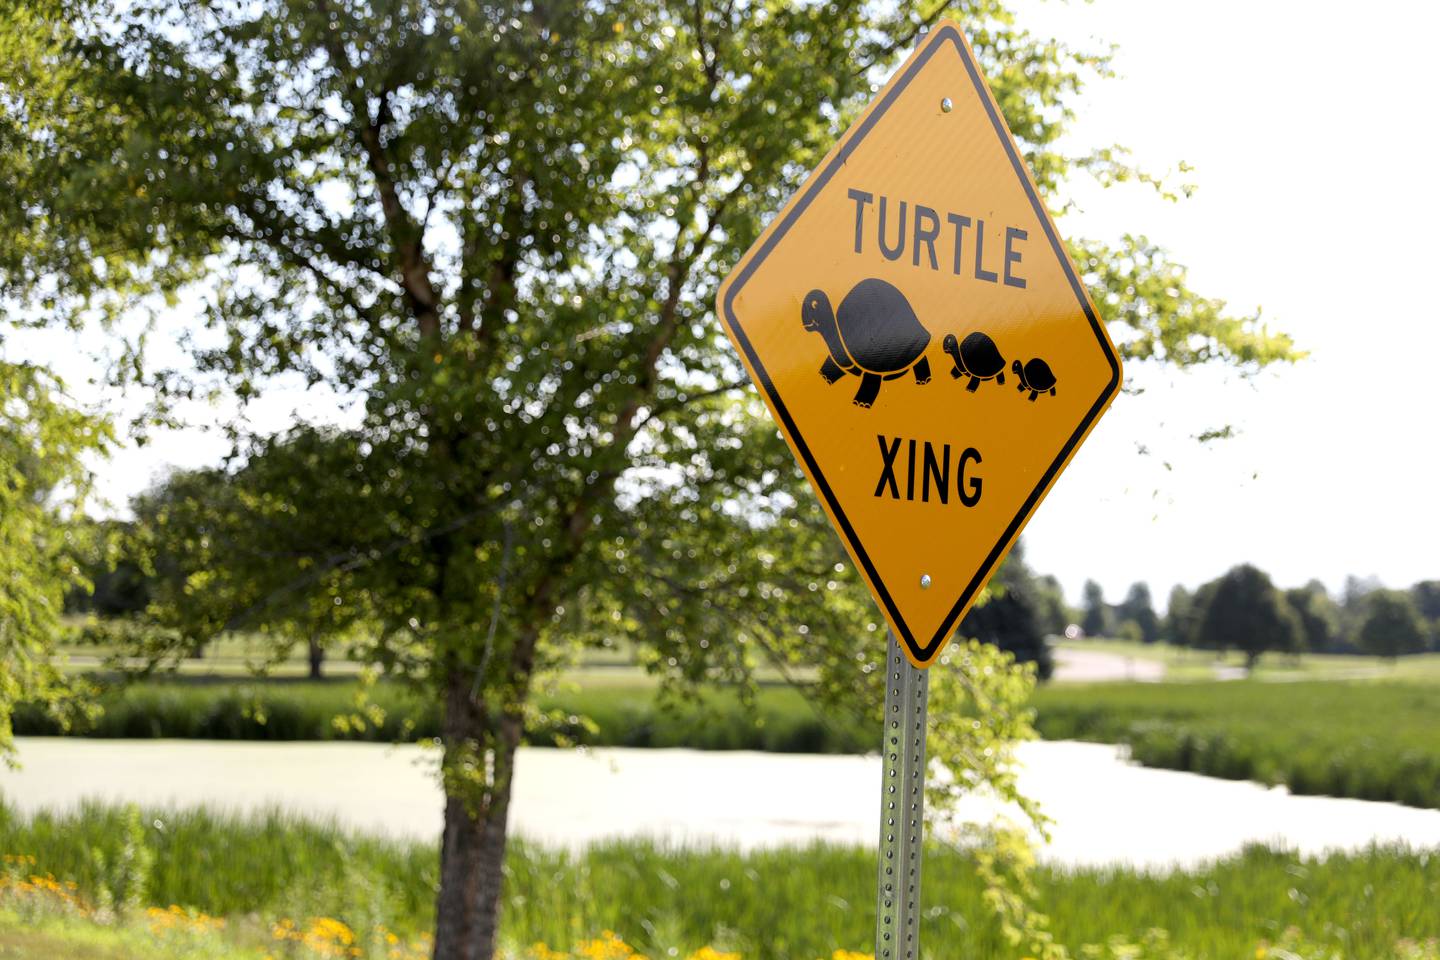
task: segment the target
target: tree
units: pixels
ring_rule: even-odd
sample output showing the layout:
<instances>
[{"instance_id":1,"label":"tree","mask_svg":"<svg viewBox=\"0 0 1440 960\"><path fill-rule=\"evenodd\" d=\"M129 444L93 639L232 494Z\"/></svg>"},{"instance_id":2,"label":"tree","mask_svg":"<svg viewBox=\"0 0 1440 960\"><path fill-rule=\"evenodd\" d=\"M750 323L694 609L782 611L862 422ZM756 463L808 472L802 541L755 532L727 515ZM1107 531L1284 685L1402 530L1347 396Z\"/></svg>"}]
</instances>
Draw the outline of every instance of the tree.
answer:
<instances>
[{"instance_id":1,"label":"tree","mask_svg":"<svg viewBox=\"0 0 1440 960\"><path fill-rule=\"evenodd\" d=\"M101 617L134 617L143 613L149 601L150 584L134 549L135 540L133 524L123 520L110 519L91 522L72 518L71 530L91 546L82 563L85 584L76 585L66 595L65 612L92 613Z\"/></svg>"},{"instance_id":2,"label":"tree","mask_svg":"<svg viewBox=\"0 0 1440 960\"><path fill-rule=\"evenodd\" d=\"M1360 629L1358 638L1361 645L1370 654L1392 660L1401 655L1423 652L1427 647L1427 639L1425 626L1410 596L1402 591L1381 589L1369 593L1366 598L1367 612Z\"/></svg>"},{"instance_id":3,"label":"tree","mask_svg":"<svg viewBox=\"0 0 1440 960\"><path fill-rule=\"evenodd\" d=\"M960 637L977 640L1011 654L1018 663L1035 663L1038 679L1045 680L1051 676L1054 666L1052 653L1039 627L1036 607L1027 587L998 590L983 603L972 608L962 621L958 631Z\"/></svg>"},{"instance_id":4,"label":"tree","mask_svg":"<svg viewBox=\"0 0 1440 960\"><path fill-rule=\"evenodd\" d=\"M1202 629L1206 616L1221 582L1221 577L1203 584L1197 588L1192 598L1187 618L1188 631L1184 644L1199 649L1223 649L1209 644Z\"/></svg>"},{"instance_id":5,"label":"tree","mask_svg":"<svg viewBox=\"0 0 1440 960\"><path fill-rule=\"evenodd\" d=\"M1178 646L1189 646L1194 629L1191 623L1194 613L1195 599L1183 585L1175 584L1168 597L1163 629L1164 634L1169 643Z\"/></svg>"},{"instance_id":6,"label":"tree","mask_svg":"<svg viewBox=\"0 0 1440 960\"><path fill-rule=\"evenodd\" d=\"M1266 574L1253 566L1246 564L1235 567L1220 579L1206 607L1200 628L1200 645L1223 651L1234 647L1245 653L1247 669L1253 669L1263 653L1272 650L1286 652L1299 651L1302 640L1302 628L1298 618Z\"/></svg>"},{"instance_id":7,"label":"tree","mask_svg":"<svg viewBox=\"0 0 1440 960\"><path fill-rule=\"evenodd\" d=\"M1142 582L1138 582L1132 585L1116 612L1120 620L1132 622L1138 627L1143 642L1151 643L1158 639L1160 632L1159 619L1154 611L1148 585Z\"/></svg>"},{"instance_id":8,"label":"tree","mask_svg":"<svg viewBox=\"0 0 1440 960\"><path fill-rule=\"evenodd\" d=\"M0 583L5 585L0 594L0 754L8 757L13 749L11 717L17 702L40 704L65 725L86 707L86 685L62 672L53 660L60 631L60 616L67 590L83 585L81 566L89 545L82 538L86 528L79 524L92 480L84 458L107 449L110 437L108 424L76 408L65 395L63 383L46 370L31 364L9 362L0 352Z\"/></svg>"},{"instance_id":9,"label":"tree","mask_svg":"<svg viewBox=\"0 0 1440 960\"><path fill-rule=\"evenodd\" d=\"M1368 597L1373 593L1384 588L1382 583L1373 576L1363 578L1349 574L1344 581L1340 603L1340 640L1349 652L1360 652L1359 632L1368 613Z\"/></svg>"},{"instance_id":10,"label":"tree","mask_svg":"<svg viewBox=\"0 0 1440 960\"><path fill-rule=\"evenodd\" d=\"M1384 589L1382 584L1375 576L1361 577L1351 574L1345 578L1342 593L1342 605L1348 609L1357 609L1362 606L1368 596L1377 591Z\"/></svg>"},{"instance_id":11,"label":"tree","mask_svg":"<svg viewBox=\"0 0 1440 960\"><path fill-rule=\"evenodd\" d=\"M685 3L558 0L543 4L260 0L243 5L38 1L2 21L7 54L0 66L0 229L0 283L48 324L74 326L192 294L203 307L204 336L177 336L194 369L157 370L130 341L115 372L152 388L159 420L174 416L173 401L218 390L244 404L280 376L331 389L358 416L324 473L292 459L301 486L326 487L348 502L349 542L311 544L309 585L370 599L381 637L365 654L441 702L445 803L435 945L436 960L491 957L497 928L514 752L530 719L534 678L577 644L631 634L654 672L673 682L748 675L760 654L784 662L815 645L806 634L834 630L836 685L876 652L873 614L796 469L773 434L709 311L717 282L871 95L871 85L948 5ZM1219 360L1248 370L1296 355L1289 340L1191 290L1183 271L1145 239L1126 238L1117 249L1077 243L1079 261L1129 358L1184 365ZM1054 197L1066 175L1089 174L1108 182L1136 175L1111 148L1073 156L1061 148L1071 98L1107 61L1022 32L999 0L974 0L958 8L1041 189ZM240 415L228 421L238 462L265 452Z\"/></svg>"},{"instance_id":12,"label":"tree","mask_svg":"<svg viewBox=\"0 0 1440 960\"><path fill-rule=\"evenodd\" d=\"M1312 580L1303 587L1285 590L1286 601L1300 618L1304 640L1304 648L1314 652L1322 652L1332 650L1339 640L1340 616L1338 609L1321 582Z\"/></svg>"},{"instance_id":13,"label":"tree","mask_svg":"<svg viewBox=\"0 0 1440 960\"><path fill-rule=\"evenodd\" d=\"M1411 588L1411 596L1418 613L1427 623L1432 639L1432 646L1440 651L1440 580L1430 580L1417 583Z\"/></svg>"},{"instance_id":14,"label":"tree","mask_svg":"<svg viewBox=\"0 0 1440 960\"><path fill-rule=\"evenodd\" d=\"M1114 627L1112 610L1105 600L1102 587L1094 580L1087 580L1083 587L1082 599L1083 615L1081 626L1086 636L1095 637L1107 636L1112 633Z\"/></svg>"},{"instance_id":15,"label":"tree","mask_svg":"<svg viewBox=\"0 0 1440 960\"><path fill-rule=\"evenodd\" d=\"M270 639L270 659L285 660L295 643L306 644L310 678L322 678L325 648L375 620L368 593L357 588L340 567L352 561L354 491L345 482L314 483L314 479L344 469L355 462L354 440L336 432L302 427L256 444L247 460L231 468L177 472L135 500L132 506L154 583L149 612L159 623L174 629L187 654L201 648L227 630L258 631Z\"/></svg>"},{"instance_id":16,"label":"tree","mask_svg":"<svg viewBox=\"0 0 1440 960\"><path fill-rule=\"evenodd\" d=\"M989 644L1012 655L1018 663L1035 663L1037 678L1047 680L1053 672L1053 656L1042 629L1040 605L1036 598L1036 578L1025 563L1018 543L1007 557L992 581L992 591L984 602L973 607L962 620L957 631L959 637Z\"/></svg>"},{"instance_id":17,"label":"tree","mask_svg":"<svg viewBox=\"0 0 1440 960\"><path fill-rule=\"evenodd\" d=\"M1077 618L1076 613L1066 603L1063 589L1059 581L1054 575L1047 574L1034 579L1032 585L1040 628L1046 636L1064 636L1066 630Z\"/></svg>"}]
</instances>

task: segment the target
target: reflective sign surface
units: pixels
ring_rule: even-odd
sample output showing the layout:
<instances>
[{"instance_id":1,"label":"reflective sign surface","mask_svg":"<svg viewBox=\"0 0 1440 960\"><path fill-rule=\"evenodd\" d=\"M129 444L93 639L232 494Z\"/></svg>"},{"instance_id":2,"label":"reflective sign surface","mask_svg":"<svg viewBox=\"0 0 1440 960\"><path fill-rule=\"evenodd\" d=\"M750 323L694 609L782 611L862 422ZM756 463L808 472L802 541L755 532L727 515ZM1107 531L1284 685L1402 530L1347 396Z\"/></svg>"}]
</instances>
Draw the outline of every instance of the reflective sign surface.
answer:
<instances>
[{"instance_id":1,"label":"reflective sign surface","mask_svg":"<svg viewBox=\"0 0 1440 960\"><path fill-rule=\"evenodd\" d=\"M935 27L739 263L720 289L717 312L909 658L919 667L932 663L1053 482L1120 388L1121 370L1113 346L1073 267L958 27L947 22Z\"/></svg>"}]
</instances>

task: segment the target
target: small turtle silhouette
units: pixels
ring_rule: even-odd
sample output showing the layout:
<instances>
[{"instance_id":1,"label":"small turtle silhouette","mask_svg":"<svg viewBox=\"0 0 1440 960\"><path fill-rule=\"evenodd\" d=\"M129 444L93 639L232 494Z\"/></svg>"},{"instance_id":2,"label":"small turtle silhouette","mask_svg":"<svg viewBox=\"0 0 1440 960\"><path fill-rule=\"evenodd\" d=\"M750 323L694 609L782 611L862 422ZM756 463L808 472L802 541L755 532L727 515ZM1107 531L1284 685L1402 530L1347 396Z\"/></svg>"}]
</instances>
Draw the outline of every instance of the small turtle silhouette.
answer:
<instances>
[{"instance_id":1,"label":"small turtle silhouette","mask_svg":"<svg viewBox=\"0 0 1440 960\"><path fill-rule=\"evenodd\" d=\"M955 363L950 375L957 379L965 375L970 378L966 386L967 392L975 392L981 381L994 379L1002 386L1005 382L1004 368L1005 361L993 340L986 334L977 331L969 333L963 341L958 341L954 334L947 334L942 343L943 348L952 358Z\"/></svg>"},{"instance_id":2,"label":"small turtle silhouette","mask_svg":"<svg viewBox=\"0 0 1440 960\"><path fill-rule=\"evenodd\" d=\"M1034 358L1022 365L1019 360L1014 361L1012 368L1020 381L1018 388L1021 392L1030 391L1029 399L1034 402L1040 393L1047 393L1052 396L1056 395L1057 378L1046 362L1039 358Z\"/></svg>"},{"instance_id":3,"label":"small turtle silhouette","mask_svg":"<svg viewBox=\"0 0 1440 960\"><path fill-rule=\"evenodd\" d=\"M859 281L834 311L826 294L817 288L806 295L802 308L802 323L806 330L821 333L830 352L819 372L828 384L848 373L863 378L852 402L863 408L870 408L877 399L882 380L891 380L912 372L917 384L927 384L932 376L924 353L931 337L899 290L884 280L871 278Z\"/></svg>"}]
</instances>

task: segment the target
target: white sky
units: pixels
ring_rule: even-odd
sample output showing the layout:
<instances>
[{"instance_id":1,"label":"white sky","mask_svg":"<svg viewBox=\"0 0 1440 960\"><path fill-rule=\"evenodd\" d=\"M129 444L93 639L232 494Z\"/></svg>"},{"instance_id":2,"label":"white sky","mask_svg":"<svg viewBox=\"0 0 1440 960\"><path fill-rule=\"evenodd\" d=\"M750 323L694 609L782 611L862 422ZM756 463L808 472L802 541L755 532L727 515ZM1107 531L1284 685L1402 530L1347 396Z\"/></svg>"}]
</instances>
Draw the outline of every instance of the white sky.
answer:
<instances>
[{"instance_id":1,"label":"white sky","mask_svg":"<svg viewBox=\"0 0 1440 960\"><path fill-rule=\"evenodd\" d=\"M1311 358L1244 383L1208 374L1180 377L1173 385L1118 399L1027 528L1028 556L1036 568L1058 574L1073 600L1086 576L1097 578L1114 601L1132 580L1146 579L1160 602L1175 581L1192 586L1243 560L1255 563L1285 586L1317 576L1335 589L1348 573L1377 576L1391 587L1440 576L1436 389L1440 386L1440 313L1431 284L1438 276L1440 200L1431 170L1440 138L1435 125L1434 37L1440 34L1440 4L1386 0L1367 4L1362 17L1348 4L1291 0L1097 0L1092 4L1025 3L1026 24L1076 42L1095 35L1119 44L1117 79L1092 87L1079 105L1078 141L1126 143L1141 163L1160 169L1188 160L1200 191L1176 206L1127 190L1088 196L1086 214L1061 223L1062 231L1107 238L1127 231L1149 234L1190 267L1194 288L1243 308L1261 305L1271 325L1291 333ZM1203 447L1176 427L1228 423L1242 430L1237 438ZM1138 441L1166 454L1173 470L1133 452Z\"/></svg>"},{"instance_id":2,"label":"white sky","mask_svg":"<svg viewBox=\"0 0 1440 960\"><path fill-rule=\"evenodd\" d=\"M1215 370L1159 379L1129 371L1146 392L1119 397L1025 533L1028 558L1038 570L1057 574L1074 602L1086 577L1097 578L1113 601L1135 580L1147 580L1159 604L1176 581L1193 586L1242 561L1254 562L1286 586L1317 577L1336 589L1348 573L1377 576L1391 587L1440 576L1436 418L1440 368L1440 311L1429 283L1438 276L1433 225L1440 216L1440 197L1431 171L1440 141L1434 121L1433 37L1440 35L1440 4L1386 0L1369 3L1363 18L1341 3L1288 0L1103 0L1072 4L1022 0L1022 23L1079 45L1094 37L1118 43L1117 78L1093 86L1078 104L1077 144L1126 144L1137 162L1159 172L1189 161L1200 190L1191 200L1171 205L1138 188L1082 194L1083 211L1061 221L1062 233L1104 238L1146 233L1190 267L1193 287L1243 309L1261 305L1273 326L1293 334L1310 359L1245 382ZM102 469L105 492L117 507L168 467L214 463L227 448L221 438L187 431L124 450ZM294 390L272 392L254 413L258 422L282 425L295 416L335 418L334 401ZM79 345L51 336L27 342L73 376ZM1205 445L1190 439L1197 431L1226 424L1239 428L1239 436Z\"/></svg>"}]
</instances>

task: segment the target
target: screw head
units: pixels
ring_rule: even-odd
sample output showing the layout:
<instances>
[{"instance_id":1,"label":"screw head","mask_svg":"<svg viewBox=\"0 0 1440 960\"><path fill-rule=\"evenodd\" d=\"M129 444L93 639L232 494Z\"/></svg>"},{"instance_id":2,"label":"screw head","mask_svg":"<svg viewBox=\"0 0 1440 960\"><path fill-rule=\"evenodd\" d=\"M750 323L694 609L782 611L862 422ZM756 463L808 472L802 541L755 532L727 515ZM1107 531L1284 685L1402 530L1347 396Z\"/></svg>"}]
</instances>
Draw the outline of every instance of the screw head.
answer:
<instances>
[{"instance_id":1,"label":"screw head","mask_svg":"<svg viewBox=\"0 0 1440 960\"><path fill-rule=\"evenodd\" d=\"M932 580L931 576L927 573L922 575L920 579L920 585L922 589L927 589L931 586Z\"/></svg>"},{"instance_id":2,"label":"screw head","mask_svg":"<svg viewBox=\"0 0 1440 960\"><path fill-rule=\"evenodd\" d=\"M952 111L953 107L953 102L951 98L946 97L941 100L940 107L943 112L948 113Z\"/></svg>"}]
</instances>

